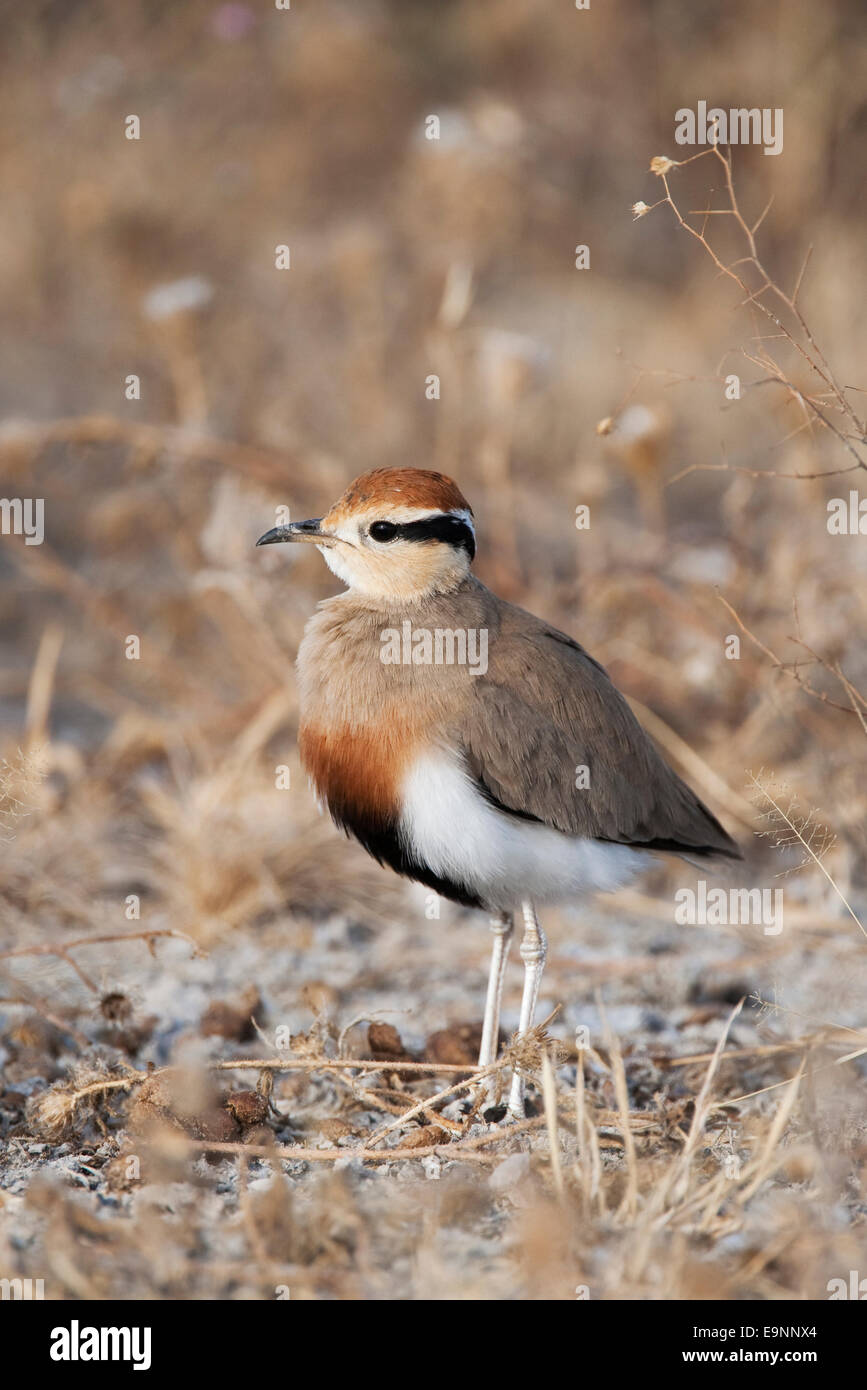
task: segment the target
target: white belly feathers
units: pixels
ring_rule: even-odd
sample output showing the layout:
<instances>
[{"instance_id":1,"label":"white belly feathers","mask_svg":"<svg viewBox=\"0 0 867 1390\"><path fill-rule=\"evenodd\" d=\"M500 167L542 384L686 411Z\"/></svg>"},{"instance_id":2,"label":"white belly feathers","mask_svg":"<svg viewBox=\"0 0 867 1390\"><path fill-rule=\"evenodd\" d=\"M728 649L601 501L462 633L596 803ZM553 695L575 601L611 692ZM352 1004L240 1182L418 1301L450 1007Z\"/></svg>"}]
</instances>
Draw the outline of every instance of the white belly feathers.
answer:
<instances>
[{"instance_id":1,"label":"white belly feathers","mask_svg":"<svg viewBox=\"0 0 867 1390\"><path fill-rule=\"evenodd\" d=\"M580 893L615 890L647 868L646 853L623 846L569 836L553 828L509 816L488 801L468 775L457 752L436 746L417 757L401 785L400 837L409 853L440 877L465 885L492 909L512 909L529 897L535 902L562 900Z\"/></svg>"}]
</instances>

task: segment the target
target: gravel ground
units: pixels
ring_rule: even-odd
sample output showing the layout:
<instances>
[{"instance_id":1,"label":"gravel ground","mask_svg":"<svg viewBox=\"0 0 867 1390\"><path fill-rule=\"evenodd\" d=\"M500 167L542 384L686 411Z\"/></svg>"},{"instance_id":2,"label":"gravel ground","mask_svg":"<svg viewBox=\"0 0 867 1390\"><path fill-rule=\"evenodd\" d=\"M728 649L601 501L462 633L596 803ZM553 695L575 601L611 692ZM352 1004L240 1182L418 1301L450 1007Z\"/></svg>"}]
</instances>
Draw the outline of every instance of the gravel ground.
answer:
<instances>
[{"instance_id":1,"label":"gravel ground","mask_svg":"<svg viewBox=\"0 0 867 1390\"><path fill-rule=\"evenodd\" d=\"M410 887L402 910L378 928L344 915L316 922L279 915L254 932L231 934L197 957L183 940L159 941L151 958L140 941L98 948L102 1000L128 1000L121 1024L106 1023L104 1007L78 1017L91 1046L70 1048L50 1022L24 1028L6 1010L3 1049L2 1217L4 1268L46 1281L47 1297L281 1297L389 1298L575 1297L573 1284L616 1297L626 1233L608 1213L603 1236L584 1255L550 1259L551 1146L543 1129L510 1136L508 1126L467 1119L463 1096L440 1108L464 1141L498 1136L475 1151L485 1162L439 1152L373 1164L347 1154L326 1163L175 1151L172 1133L147 1134L147 1081L85 1113L52 1143L37 1120L33 1103L72 1073L120 1075L133 1059L117 1042L140 1030L135 1069L179 1067L195 1100L172 1099L159 1115L199 1113L185 1132L209 1139L352 1150L389 1117L382 1103L364 1104L374 1078L359 1079L361 1097L331 1073L278 1073L264 1125L225 1124L225 1095L248 1100L256 1073L221 1074L218 1094L207 1093L204 1068L218 1060L276 1056L275 1039L292 1035L286 1059L336 1055L338 1031L360 1018L341 1042L345 1056L376 1057L367 1019L396 1028L405 1052L419 1059L456 1061L467 1048L466 1025L480 1024L487 936L483 919L443 904L441 921L425 920L426 895ZM603 1058L611 1058L599 1001L623 1051L631 1112L649 1116L678 1109L683 1123L707 1063L672 1068L673 1059L712 1052L738 997L786 998L786 1013L748 1003L731 1027L726 1047L739 1056L724 1064L714 1086L719 1098L757 1089L792 1073L799 1049L779 1057L759 1050L808 1033L803 1015L825 1019L818 1002L834 994L833 1022L854 1027L865 980L857 952L816 950L816 933L803 929L777 939L746 929L683 928L610 906L549 916L551 950L539 1016L560 1007L549 1032L563 1046L556 1081L567 1116L575 1087L574 1030L588 1028L587 1089L595 1104L617 1106ZM719 1114L703 1138L712 1169L754 1149L740 1106L728 1125ZM812 1118L818 1132L863 1132L863 1116L845 1090L824 1087ZM617 1122L598 1125L604 1183L621 1182L626 1160ZM762 1219L754 1212L714 1250L714 1261L737 1263L750 1253ZM30 989L73 988L65 961L18 962ZM864 1209L843 1191L826 1217L825 1237L863 1231ZM670 1131L637 1138L640 1169L664 1169L678 1146ZM521 973L515 957L507 985L503 1023L506 1036L515 1026ZM766 1182L765 1198L809 1192L812 1183L795 1167L794 1177ZM430 1094L456 1076L407 1082L412 1097ZM387 1140L402 1147L422 1132L410 1121ZM576 1155L573 1136L564 1130L559 1141L567 1172ZM654 1296L652 1264L637 1282L636 1295ZM820 1296L821 1261L805 1284L805 1296ZM449 1137L428 1127L427 1146ZM657 1267L657 1296L665 1296L665 1278Z\"/></svg>"}]
</instances>

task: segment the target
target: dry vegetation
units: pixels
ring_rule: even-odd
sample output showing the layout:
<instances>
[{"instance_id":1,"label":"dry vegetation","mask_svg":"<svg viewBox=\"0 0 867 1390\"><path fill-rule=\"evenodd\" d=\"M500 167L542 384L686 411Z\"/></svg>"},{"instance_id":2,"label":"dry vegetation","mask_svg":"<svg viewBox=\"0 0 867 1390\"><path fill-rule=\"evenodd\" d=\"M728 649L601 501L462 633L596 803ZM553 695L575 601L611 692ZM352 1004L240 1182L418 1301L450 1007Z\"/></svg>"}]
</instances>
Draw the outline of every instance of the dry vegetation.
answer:
<instances>
[{"instance_id":1,"label":"dry vegetation","mask_svg":"<svg viewBox=\"0 0 867 1390\"><path fill-rule=\"evenodd\" d=\"M580 12L503 0L304 6L34 5L16 22L0 85L8 212L1 235L0 492L46 499L45 544L0 537L0 1068L0 1276L45 1278L47 1298L107 1298L401 1298L825 1298L828 1279L867 1272L865 1245L867 536L828 534L827 499L867 493L862 311L864 194L858 143L867 57L856 4L781 6L773 19L746 2L700 14L685 0ZM293 656L307 615L333 583L313 555L253 550L280 504L315 515L365 466L406 461L457 476L481 520L480 577L581 638L629 694L652 733L746 847L743 885L784 889L785 929L677 926L673 893L699 876L685 864L660 865L638 891L550 913L544 1027L497 1066L523 1065L534 1081L534 1115L513 1128L484 1122L474 1072L488 945L484 922L447 904L429 921L425 894L386 875L317 816L296 759ZM698 93L727 104L785 107L785 153L775 160L749 148L674 164L673 111ZM505 1025L517 1022L518 965L507 982ZM292 271L274 270L273 247L291 244ZM428 113L441 114L441 142L423 139ZM591 246L591 270L573 269L576 243ZM130 111L143 121L139 143L122 138ZM141 376L141 401L123 399L127 374ZM589 530L571 525L578 504L591 506ZM441 400L424 398L429 374L441 377Z\"/></svg>"}]
</instances>

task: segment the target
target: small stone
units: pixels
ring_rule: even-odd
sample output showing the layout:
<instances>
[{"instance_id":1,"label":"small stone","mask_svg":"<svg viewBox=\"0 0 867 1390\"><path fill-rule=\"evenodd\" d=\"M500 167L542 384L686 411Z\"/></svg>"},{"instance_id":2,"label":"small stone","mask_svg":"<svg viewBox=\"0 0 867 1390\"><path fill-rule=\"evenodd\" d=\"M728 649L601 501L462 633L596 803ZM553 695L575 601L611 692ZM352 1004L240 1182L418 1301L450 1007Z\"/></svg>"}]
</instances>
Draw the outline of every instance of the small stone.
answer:
<instances>
[{"instance_id":1,"label":"small stone","mask_svg":"<svg viewBox=\"0 0 867 1390\"><path fill-rule=\"evenodd\" d=\"M482 1030L481 1022L459 1024L433 1033L427 1039L424 1051L424 1060L441 1064L453 1064L459 1066L474 1066L478 1059Z\"/></svg>"},{"instance_id":2,"label":"small stone","mask_svg":"<svg viewBox=\"0 0 867 1390\"><path fill-rule=\"evenodd\" d=\"M375 1022L369 1025L368 1032L368 1046L373 1058L377 1060L388 1060L392 1061L407 1060L408 1056L399 1033L391 1024Z\"/></svg>"}]
</instances>

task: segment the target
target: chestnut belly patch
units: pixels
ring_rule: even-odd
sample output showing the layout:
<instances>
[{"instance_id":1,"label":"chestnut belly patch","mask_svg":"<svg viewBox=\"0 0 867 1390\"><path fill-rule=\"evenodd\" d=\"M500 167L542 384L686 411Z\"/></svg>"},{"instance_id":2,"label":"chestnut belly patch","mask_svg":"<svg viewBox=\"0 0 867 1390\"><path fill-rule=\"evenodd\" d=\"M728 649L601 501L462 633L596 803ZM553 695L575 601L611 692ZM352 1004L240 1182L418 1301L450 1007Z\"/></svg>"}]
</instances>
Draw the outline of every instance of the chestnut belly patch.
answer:
<instances>
[{"instance_id":1,"label":"chestnut belly patch","mask_svg":"<svg viewBox=\"0 0 867 1390\"><path fill-rule=\"evenodd\" d=\"M378 861L402 875L429 886L440 895L467 906L480 907L484 904L467 886L435 872L424 862L418 850L408 846L399 832L402 812L399 791L406 768L412 764L420 744L414 730L402 724L382 724L330 731L311 724L302 725L298 738L301 761L335 823L356 840Z\"/></svg>"}]
</instances>

